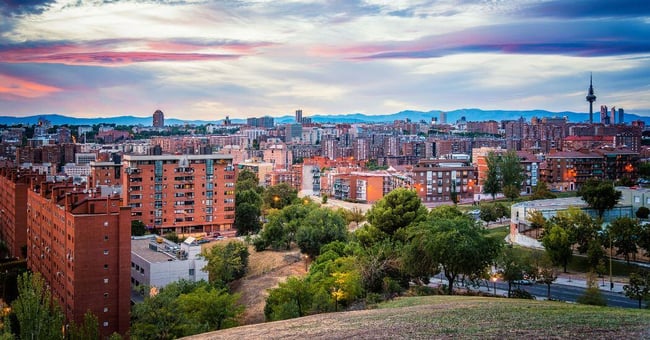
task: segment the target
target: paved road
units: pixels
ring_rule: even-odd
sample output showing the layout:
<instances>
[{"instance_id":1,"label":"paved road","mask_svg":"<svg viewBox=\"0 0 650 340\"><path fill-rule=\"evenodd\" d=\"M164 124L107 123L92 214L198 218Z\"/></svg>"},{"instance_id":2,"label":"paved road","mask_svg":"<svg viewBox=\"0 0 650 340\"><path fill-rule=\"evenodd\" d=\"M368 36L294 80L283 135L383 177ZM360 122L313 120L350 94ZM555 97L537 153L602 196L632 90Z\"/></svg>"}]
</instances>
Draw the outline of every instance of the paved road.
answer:
<instances>
[{"instance_id":1,"label":"paved road","mask_svg":"<svg viewBox=\"0 0 650 340\"><path fill-rule=\"evenodd\" d=\"M563 284L555 283L551 285L551 297L555 300L570 302L576 302L578 297L582 296L585 292L586 288ZM612 307L631 308L638 308L638 301L630 299L621 292L612 292L601 289L601 293L607 301L607 305ZM513 285L511 289L519 288L528 292L540 299L546 299L547 295L547 286L544 284L535 284L531 285ZM496 289L497 295L507 295L508 284L499 280L495 283L491 282L482 284L479 290L492 293L496 284ZM432 284L445 284L448 282L443 278L441 282L440 274L430 280ZM470 288L475 290L478 288Z\"/></svg>"}]
</instances>

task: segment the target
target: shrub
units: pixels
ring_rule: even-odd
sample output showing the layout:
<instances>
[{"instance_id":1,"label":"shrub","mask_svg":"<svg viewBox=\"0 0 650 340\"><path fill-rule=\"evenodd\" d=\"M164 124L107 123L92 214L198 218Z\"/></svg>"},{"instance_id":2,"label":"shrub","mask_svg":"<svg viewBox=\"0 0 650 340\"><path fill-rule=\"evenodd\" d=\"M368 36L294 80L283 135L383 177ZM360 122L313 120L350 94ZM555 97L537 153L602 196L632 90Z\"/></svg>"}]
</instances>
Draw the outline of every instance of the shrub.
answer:
<instances>
[{"instance_id":1,"label":"shrub","mask_svg":"<svg viewBox=\"0 0 650 340\"><path fill-rule=\"evenodd\" d=\"M606 306L607 304L605 299L602 295L600 291L597 287L589 287L582 296L578 297L577 302L581 304L593 305L598 306Z\"/></svg>"},{"instance_id":2,"label":"shrub","mask_svg":"<svg viewBox=\"0 0 650 340\"><path fill-rule=\"evenodd\" d=\"M636 212L636 217L642 219L647 219L650 214L650 209L646 207L642 206L643 207L639 207L639 208Z\"/></svg>"},{"instance_id":3,"label":"shrub","mask_svg":"<svg viewBox=\"0 0 650 340\"><path fill-rule=\"evenodd\" d=\"M516 289L512 291L510 297L513 298L526 299L530 299L534 300L537 298L527 291L520 289Z\"/></svg>"}]
</instances>

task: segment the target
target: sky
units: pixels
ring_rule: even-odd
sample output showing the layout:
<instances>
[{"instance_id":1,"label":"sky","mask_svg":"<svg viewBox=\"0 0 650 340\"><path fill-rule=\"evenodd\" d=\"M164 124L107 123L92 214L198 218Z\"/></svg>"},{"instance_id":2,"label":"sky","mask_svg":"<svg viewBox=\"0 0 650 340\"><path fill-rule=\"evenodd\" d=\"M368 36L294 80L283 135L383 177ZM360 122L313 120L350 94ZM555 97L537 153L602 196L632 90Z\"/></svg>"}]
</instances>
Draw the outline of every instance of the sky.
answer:
<instances>
[{"instance_id":1,"label":"sky","mask_svg":"<svg viewBox=\"0 0 650 340\"><path fill-rule=\"evenodd\" d=\"M168 118L214 120L268 115L281 117L302 108L303 115L360 113L369 114L388 114L405 110L450 110L466 108L589 112L585 99L591 73L596 96L595 111L602 105L621 107L627 112L650 116L650 4L645 0L502 0L481 1L377 0L219 0L5 0L0 3L0 116L25 116L54 113L77 117L148 116L160 108Z\"/></svg>"}]
</instances>

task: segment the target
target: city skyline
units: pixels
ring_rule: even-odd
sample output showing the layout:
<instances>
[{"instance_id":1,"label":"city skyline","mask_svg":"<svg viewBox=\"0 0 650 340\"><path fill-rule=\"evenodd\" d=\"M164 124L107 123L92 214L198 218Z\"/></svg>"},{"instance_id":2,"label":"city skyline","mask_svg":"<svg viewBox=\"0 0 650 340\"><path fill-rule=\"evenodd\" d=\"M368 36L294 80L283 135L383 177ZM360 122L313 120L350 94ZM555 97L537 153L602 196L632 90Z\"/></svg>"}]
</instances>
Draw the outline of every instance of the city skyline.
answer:
<instances>
[{"instance_id":1,"label":"city skyline","mask_svg":"<svg viewBox=\"0 0 650 340\"><path fill-rule=\"evenodd\" d=\"M212 120L258 116L285 116L302 108L304 115L360 113L385 114L406 110L450 110L475 107L486 110L533 110L588 112L587 93L591 71L597 100L593 105L624 108L626 112L650 116L650 7L640 1L511 1L507 2L397 1L204 1L196 0L72 1L33 0L0 4L0 115L25 116L52 113L80 117L149 116L158 108L171 118Z\"/></svg>"}]
</instances>

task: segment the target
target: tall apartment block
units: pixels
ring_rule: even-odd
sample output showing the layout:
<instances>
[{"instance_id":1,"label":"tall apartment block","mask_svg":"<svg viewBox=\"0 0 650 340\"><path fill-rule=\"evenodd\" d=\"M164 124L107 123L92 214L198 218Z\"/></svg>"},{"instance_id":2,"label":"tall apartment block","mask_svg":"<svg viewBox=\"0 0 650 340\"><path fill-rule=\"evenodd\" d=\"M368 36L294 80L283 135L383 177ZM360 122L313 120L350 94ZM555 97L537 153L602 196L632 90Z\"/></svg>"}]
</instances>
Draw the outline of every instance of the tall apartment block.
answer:
<instances>
[{"instance_id":1,"label":"tall apartment block","mask_svg":"<svg viewBox=\"0 0 650 340\"><path fill-rule=\"evenodd\" d=\"M159 128L163 128L164 126L164 113L160 110L156 110L153 115L152 119L152 123L153 127Z\"/></svg>"},{"instance_id":2,"label":"tall apartment block","mask_svg":"<svg viewBox=\"0 0 650 340\"><path fill-rule=\"evenodd\" d=\"M198 155L126 155L122 159L124 174L122 178L122 196L124 204L131 207L131 220L139 220L160 234L168 232L187 233L231 231L234 220L236 170L232 162L232 156L220 154Z\"/></svg>"},{"instance_id":3,"label":"tall apartment block","mask_svg":"<svg viewBox=\"0 0 650 340\"><path fill-rule=\"evenodd\" d=\"M455 192L459 201L473 200L474 193L477 182L476 168L466 161L456 160L420 160L413 168L413 186L421 200L426 203L431 202L452 201L452 194Z\"/></svg>"},{"instance_id":4,"label":"tall apartment block","mask_svg":"<svg viewBox=\"0 0 650 340\"><path fill-rule=\"evenodd\" d=\"M26 256L23 250L27 243L27 194L31 179L38 178L44 180L45 176L37 173L30 170L11 167L0 168L0 238L4 241L7 246L9 257L22 258Z\"/></svg>"},{"instance_id":5,"label":"tall apartment block","mask_svg":"<svg viewBox=\"0 0 650 340\"><path fill-rule=\"evenodd\" d=\"M131 254L130 229L131 219L129 207L120 205L120 196L98 197L84 192L70 182L34 182L28 192L27 203L27 230L28 268L34 272L39 272L52 290L54 298L59 301L67 320L73 320L78 323L82 322L85 312L90 311L98 318L100 334L104 337L116 332L124 335L128 331L130 319L130 262Z\"/></svg>"}]
</instances>

